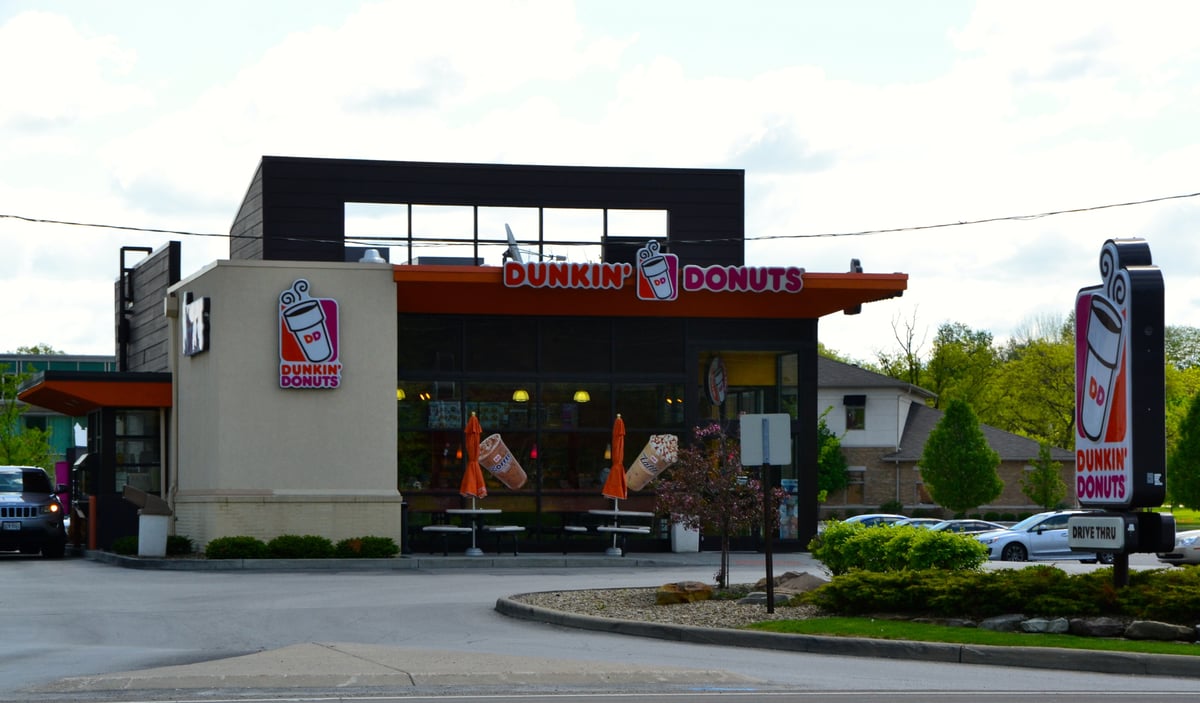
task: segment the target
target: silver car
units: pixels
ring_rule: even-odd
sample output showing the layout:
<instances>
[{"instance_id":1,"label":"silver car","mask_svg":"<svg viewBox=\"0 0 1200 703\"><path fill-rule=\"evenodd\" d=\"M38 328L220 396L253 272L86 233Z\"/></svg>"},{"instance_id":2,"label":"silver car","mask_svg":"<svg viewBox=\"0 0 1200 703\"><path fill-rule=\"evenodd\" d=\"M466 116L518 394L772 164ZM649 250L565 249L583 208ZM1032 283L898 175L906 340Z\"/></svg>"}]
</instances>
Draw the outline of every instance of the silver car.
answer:
<instances>
[{"instance_id":1,"label":"silver car","mask_svg":"<svg viewBox=\"0 0 1200 703\"><path fill-rule=\"evenodd\" d=\"M1176 565L1194 564L1200 564L1200 530L1188 530L1176 533L1174 550L1156 555L1160 562Z\"/></svg>"},{"instance_id":2,"label":"silver car","mask_svg":"<svg viewBox=\"0 0 1200 703\"><path fill-rule=\"evenodd\" d=\"M1113 554L1073 551L1068 544L1068 521L1071 516L1089 514L1083 510L1040 512L1021 521L1009 528L976 534L974 538L988 547L990 560L1021 561L1078 560L1085 562L1113 563Z\"/></svg>"},{"instance_id":3,"label":"silver car","mask_svg":"<svg viewBox=\"0 0 1200 703\"><path fill-rule=\"evenodd\" d=\"M0 551L18 550L24 554L35 554L39 552L50 558L60 558L64 555L67 537L64 525L64 510L45 471L39 467L16 466L0 466Z\"/></svg>"}]
</instances>

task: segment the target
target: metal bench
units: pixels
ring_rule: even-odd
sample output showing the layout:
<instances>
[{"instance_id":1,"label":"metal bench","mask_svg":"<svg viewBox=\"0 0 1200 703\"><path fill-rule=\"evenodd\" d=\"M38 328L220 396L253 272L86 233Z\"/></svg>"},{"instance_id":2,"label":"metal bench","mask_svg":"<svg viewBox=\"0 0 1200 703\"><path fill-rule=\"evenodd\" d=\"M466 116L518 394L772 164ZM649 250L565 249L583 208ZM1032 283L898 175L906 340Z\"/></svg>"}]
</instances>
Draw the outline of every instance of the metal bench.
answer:
<instances>
[{"instance_id":1,"label":"metal bench","mask_svg":"<svg viewBox=\"0 0 1200 703\"><path fill-rule=\"evenodd\" d=\"M620 556L624 557L627 553L626 542L628 535L650 535L650 526L628 526L600 525L596 528L598 532L613 534L615 543L619 537L619 547L613 547L620 550Z\"/></svg>"},{"instance_id":2,"label":"metal bench","mask_svg":"<svg viewBox=\"0 0 1200 703\"><path fill-rule=\"evenodd\" d=\"M518 538L520 534L525 531L525 527L512 525L485 525L482 530L496 535L496 550L499 555L501 551L500 547L502 536L507 534L512 536L513 556L518 556Z\"/></svg>"},{"instance_id":3,"label":"metal bench","mask_svg":"<svg viewBox=\"0 0 1200 703\"><path fill-rule=\"evenodd\" d=\"M465 526L452 525L448 524L435 524L422 526L422 531L428 533L436 533L440 535L442 542L444 556L448 556L448 538L450 534L459 533L473 533L473 528ZM431 548L430 554L435 553Z\"/></svg>"}]
</instances>

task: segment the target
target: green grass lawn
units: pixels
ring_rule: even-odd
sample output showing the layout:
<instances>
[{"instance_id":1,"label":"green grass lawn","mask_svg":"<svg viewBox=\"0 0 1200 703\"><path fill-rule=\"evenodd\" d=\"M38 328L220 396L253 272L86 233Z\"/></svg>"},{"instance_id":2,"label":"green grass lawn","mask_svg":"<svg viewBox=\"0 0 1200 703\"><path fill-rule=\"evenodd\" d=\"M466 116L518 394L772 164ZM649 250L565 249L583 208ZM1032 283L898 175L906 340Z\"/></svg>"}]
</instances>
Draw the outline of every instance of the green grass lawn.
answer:
<instances>
[{"instance_id":1,"label":"green grass lawn","mask_svg":"<svg viewBox=\"0 0 1200 703\"><path fill-rule=\"evenodd\" d=\"M1006 646L1054 647L1091 650L1200 656L1200 644L1113 639L1064 635L1006 632L999 632L977 628L944 626L900 620L844 617L824 617L802 620L781 620L751 624L748 629L785 633L829 636L860 637L928 642Z\"/></svg>"},{"instance_id":2,"label":"green grass lawn","mask_svg":"<svg viewBox=\"0 0 1200 703\"><path fill-rule=\"evenodd\" d=\"M1174 515L1176 523L1176 531L1181 532L1187 530L1200 529L1200 511L1192 510L1179 507L1171 508L1163 507L1156 509L1156 512L1166 512Z\"/></svg>"}]
</instances>

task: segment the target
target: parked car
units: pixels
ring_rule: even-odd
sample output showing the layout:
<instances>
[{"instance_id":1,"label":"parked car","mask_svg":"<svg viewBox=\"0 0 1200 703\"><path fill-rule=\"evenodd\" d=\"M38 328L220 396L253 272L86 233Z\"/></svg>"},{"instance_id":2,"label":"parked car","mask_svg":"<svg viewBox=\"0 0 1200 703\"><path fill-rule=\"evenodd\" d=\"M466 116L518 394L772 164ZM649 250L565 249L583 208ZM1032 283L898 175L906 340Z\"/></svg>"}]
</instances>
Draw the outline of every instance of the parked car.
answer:
<instances>
[{"instance_id":1,"label":"parked car","mask_svg":"<svg viewBox=\"0 0 1200 703\"><path fill-rule=\"evenodd\" d=\"M998 530L1003 530L1008 529L1003 525L988 521L976 519L953 519L940 522L930 528L935 531L945 531L963 534L976 534Z\"/></svg>"},{"instance_id":2,"label":"parked car","mask_svg":"<svg viewBox=\"0 0 1200 703\"><path fill-rule=\"evenodd\" d=\"M1160 562L1175 565L1200 564L1200 530L1188 530L1176 533L1175 538L1175 546L1172 551L1155 555Z\"/></svg>"},{"instance_id":3,"label":"parked car","mask_svg":"<svg viewBox=\"0 0 1200 703\"><path fill-rule=\"evenodd\" d=\"M865 526L885 526L893 524L899 521L907 519L904 515L880 513L872 513L852 516L840 521L841 522L855 524L853 523L861 524ZM823 532L827 523L823 522L818 524L818 533ZM836 520L832 522L840 522Z\"/></svg>"},{"instance_id":4,"label":"parked car","mask_svg":"<svg viewBox=\"0 0 1200 703\"><path fill-rule=\"evenodd\" d=\"M39 467L13 466L0 466L0 551L18 550L24 554L35 554L40 551L45 557L60 558L64 555L67 537L63 522L64 510L46 472ZM65 487L59 487L59 491L65 491Z\"/></svg>"},{"instance_id":5,"label":"parked car","mask_svg":"<svg viewBox=\"0 0 1200 703\"><path fill-rule=\"evenodd\" d=\"M1007 561L1079 560L1085 562L1113 563L1112 553L1100 553L1073 551L1068 545L1068 521L1071 516L1086 514L1092 511L1080 510L1043 512L1029 517L1008 528L975 535L975 539L989 547L989 559Z\"/></svg>"},{"instance_id":6,"label":"parked car","mask_svg":"<svg viewBox=\"0 0 1200 703\"><path fill-rule=\"evenodd\" d=\"M892 523L892 526L909 526L927 528L931 528L943 521L933 518L923 518L914 517L910 518L906 518Z\"/></svg>"}]
</instances>

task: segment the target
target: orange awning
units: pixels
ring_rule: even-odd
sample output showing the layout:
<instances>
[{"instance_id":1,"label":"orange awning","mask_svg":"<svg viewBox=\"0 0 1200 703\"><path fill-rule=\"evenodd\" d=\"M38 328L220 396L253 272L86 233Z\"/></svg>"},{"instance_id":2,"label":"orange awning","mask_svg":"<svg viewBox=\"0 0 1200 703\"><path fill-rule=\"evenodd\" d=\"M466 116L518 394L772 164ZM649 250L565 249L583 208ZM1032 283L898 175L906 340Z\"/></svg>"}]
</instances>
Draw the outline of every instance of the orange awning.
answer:
<instances>
[{"instance_id":1,"label":"orange awning","mask_svg":"<svg viewBox=\"0 0 1200 703\"><path fill-rule=\"evenodd\" d=\"M569 316L723 318L813 319L850 309L863 304L900 296L907 287L908 274L826 273L803 273L804 289L796 293L774 292L687 291L672 301L645 301L637 297L632 279L619 289L505 287L501 267L441 266L394 266L398 312L448 314L560 315Z\"/></svg>"},{"instance_id":2,"label":"orange awning","mask_svg":"<svg viewBox=\"0 0 1200 703\"><path fill-rule=\"evenodd\" d=\"M47 371L37 374L23 386L17 396L21 401L73 417L79 417L99 408L110 407L133 408L163 408L172 406L171 373L95 372Z\"/></svg>"}]
</instances>

